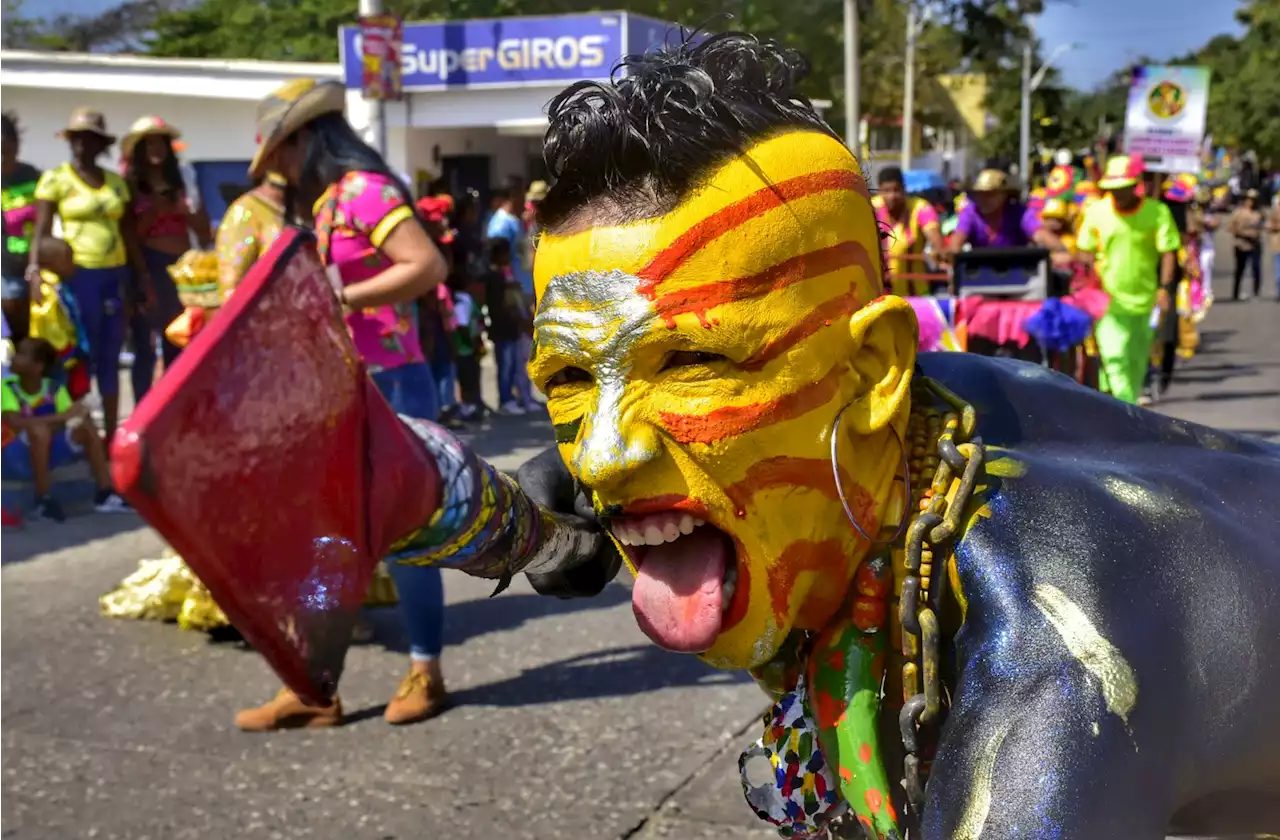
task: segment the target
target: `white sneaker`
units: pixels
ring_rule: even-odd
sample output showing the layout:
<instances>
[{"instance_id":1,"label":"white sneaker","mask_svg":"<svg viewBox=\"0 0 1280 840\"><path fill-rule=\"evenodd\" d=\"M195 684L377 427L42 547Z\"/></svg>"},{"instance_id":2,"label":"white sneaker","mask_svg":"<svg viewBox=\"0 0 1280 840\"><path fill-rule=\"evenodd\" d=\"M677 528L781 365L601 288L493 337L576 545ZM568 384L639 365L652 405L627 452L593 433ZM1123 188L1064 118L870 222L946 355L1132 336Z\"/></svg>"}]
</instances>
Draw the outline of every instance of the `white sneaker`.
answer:
<instances>
[{"instance_id":1,"label":"white sneaker","mask_svg":"<svg viewBox=\"0 0 1280 840\"><path fill-rule=\"evenodd\" d=\"M510 401L501 405L500 412L506 415L515 416L521 416L527 413L519 404L514 401Z\"/></svg>"},{"instance_id":2,"label":"white sneaker","mask_svg":"<svg viewBox=\"0 0 1280 840\"><path fill-rule=\"evenodd\" d=\"M132 508L126 500L117 493L111 492L103 495L95 501L94 508L96 512L103 513L124 513L133 512Z\"/></svg>"}]
</instances>

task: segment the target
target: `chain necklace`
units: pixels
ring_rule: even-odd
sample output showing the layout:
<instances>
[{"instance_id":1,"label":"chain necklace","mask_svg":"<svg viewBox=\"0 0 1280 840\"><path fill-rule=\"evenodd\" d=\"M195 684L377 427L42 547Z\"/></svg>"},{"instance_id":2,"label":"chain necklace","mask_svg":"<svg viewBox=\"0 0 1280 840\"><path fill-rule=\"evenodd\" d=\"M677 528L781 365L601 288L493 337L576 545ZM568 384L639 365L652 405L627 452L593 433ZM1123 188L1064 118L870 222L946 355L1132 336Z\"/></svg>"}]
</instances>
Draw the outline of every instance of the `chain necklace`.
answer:
<instances>
[{"instance_id":1,"label":"chain necklace","mask_svg":"<svg viewBox=\"0 0 1280 840\"><path fill-rule=\"evenodd\" d=\"M985 463L985 446L975 433L977 417L974 407L936 381L917 373L905 445L911 479L906 514L910 519L902 545L895 544L892 553L895 580L900 583L899 619L901 635L903 705L899 715L899 728L905 752L903 781L909 805L917 815L923 811L927 762L923 760L920 733L926 726L935 735L942 708L942 692L940 672L940 631L938 615L943 599L947 575L935 573L944 566L961 528L961 520Z\"/></svg>"}]
</instances>

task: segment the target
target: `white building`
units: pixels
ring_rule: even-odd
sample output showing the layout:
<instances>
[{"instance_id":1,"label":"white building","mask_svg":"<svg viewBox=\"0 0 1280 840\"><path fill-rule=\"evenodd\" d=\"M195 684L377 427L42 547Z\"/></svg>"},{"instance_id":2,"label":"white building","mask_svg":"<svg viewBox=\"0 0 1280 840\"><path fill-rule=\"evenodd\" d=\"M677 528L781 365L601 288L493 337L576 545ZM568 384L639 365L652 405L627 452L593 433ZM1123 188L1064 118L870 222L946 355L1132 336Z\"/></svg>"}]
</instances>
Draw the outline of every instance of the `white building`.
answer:
<instances>
[{"instance_id":1,"label":"white building","mask_svg":"<svg viewBox=\"0 0 1280 840\"><path fill-rule=\"evenodd\" d=\"M598 13L538 18L517 18L405 25L401 58L403 97L384 106L385 154L389 164L419 184L443 176L454 193L469 187L484 195L514 179L526 182L542 177L541 145L547 101L574 81L606 79L622 54L644 51L677 35L668 24L624 13ZM22 158L44 168L65 161L66 147L56 136L73 109L88 105L104 112L110 131L121 136L140 115L158 115L183 131L184 160L193 165L212 217L221 216L220 194L246 182L245 170L256 146L254 118L258 101L289 79L307 77L343 80L348 89L348 119L360 130L368 129L370 110L362 95L364 64L355 28L341 30L343 64L173 59L84 54L0 51L0 106L18 113L23 132Z\"/></svg>"},{"instance_id":2,"label":"white building","mask_svg":"<svg viewBox=\"0 0 1280 840\"><path fill-rule=\"evenodd\" d=\"M289 79L301 77L341 78L338 64L143 58L131 56L13 51L0 51L0 106L17 114L22 132L22 158L41 168L52 168L67 159L67 143L57 137L74 108L85 106L103 111L109 131L122 137L137 118L146 115L158 115L183 131L183 159L194 165L204 198L214 218L220 217L224 203L218 200L219 185L247 183L247 166L255 150L255 114L258 101Z\"/></svg>"}]
</instances>

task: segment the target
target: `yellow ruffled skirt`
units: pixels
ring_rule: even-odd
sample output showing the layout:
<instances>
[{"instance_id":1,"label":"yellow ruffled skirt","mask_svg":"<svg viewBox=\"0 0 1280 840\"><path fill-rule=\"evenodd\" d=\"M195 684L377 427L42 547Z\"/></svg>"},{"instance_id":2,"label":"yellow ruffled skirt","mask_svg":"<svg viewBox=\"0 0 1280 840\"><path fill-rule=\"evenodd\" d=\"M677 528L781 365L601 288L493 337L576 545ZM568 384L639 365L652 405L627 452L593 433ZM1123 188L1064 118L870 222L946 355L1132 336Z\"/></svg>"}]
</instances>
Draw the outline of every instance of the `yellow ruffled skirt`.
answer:
<instances>
[{"instance_id":1,"label":"yellow ruffled skirt","mask_svg":"<svg viewBox=\"0 0 1280 840\"><path fill-rule=\"evenodd\" d=\"M227 617L214 601L209 592L185 563L171 548L161 558L142 560L137 570L126 578L114 589L99 598L101 614L109 617L176 622L182 629L208 632L230 625ZM398 595L384 564L379 563L373 574L365 602L366 607L388 606L398 604Z\"/></svg>"}]
</instances>

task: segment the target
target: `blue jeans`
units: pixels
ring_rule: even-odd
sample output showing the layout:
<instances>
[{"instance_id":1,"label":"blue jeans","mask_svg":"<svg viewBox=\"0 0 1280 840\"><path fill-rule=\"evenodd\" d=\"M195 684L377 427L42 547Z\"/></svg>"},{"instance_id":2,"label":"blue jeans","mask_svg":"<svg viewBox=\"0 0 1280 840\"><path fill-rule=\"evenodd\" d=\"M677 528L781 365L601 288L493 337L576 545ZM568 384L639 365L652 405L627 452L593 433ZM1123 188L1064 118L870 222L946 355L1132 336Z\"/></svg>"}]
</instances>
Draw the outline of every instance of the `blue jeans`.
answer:
<instances>
[{"instance_id":1,"label":"blue jeans","mask_svg":"<svg viewBox=\"0 0 1280 840\"><path fill-rule=\"evenodd\" d=\"M444 617L444 595L441 574L439 568L388 563L388 570L397 588L401 613L409 641L411 658L418 660L433 659L440 655L443 645ZM425 363L414 363L372 374L373 380L390 405L398 414L434 421L437 416L437 391L430 367Z\"/></svg>"},{"instance_id":2,"label":"blue jeans","mask_svg":"<svg viewBox=\"0 0 1280 840\"><path fill-rule=\"evenodd\" d=\"M430 361L430 368L438 389L438 404L441 411L447 410L456 404L456 378L449 340L441 326L436 333L435 345L432 351Z\"/></svg>"},{"instance_id":3,"label":"blue jeans","mask_svg":"<svg viewBox=\"0 0 1280 840\"><path fill-rule=\"evenodd\" d=\"M1280 252L1273 254L1273 276L1275 281L1276 287L1277 298L1280 299Z\"/></svg>"},{"instance_id":4,"label":"blue jeans","mask_svg":"<svg viewBox=\"0 0 1280 840\"><path fill-rule=\"evenodd\" d=\"M527 371L529 348L528 339L521 338L516 340L495 342L499 398L499 405L514 401L526 408L532 404L532 393Z\"/></svg>"},{"instance_id":5,"label":"blue jeans","mask_svg":"<svg viewBox=\"0 0 1280 840\"><path fill-rule=\"evenodd\" d=\"M127 266L97 269L79 268L66 282L76 302L87 336L89 347L90 372L96 380L99 393L104 397L119 394L119 358L125 335L125 321L122 298L124 285L130 281L131 273Z\"/></svg>"},{"instance_id":6,"label":"blue jeans","mask_svg":"<svg viewBox=\"0 0 1280 840\"><path fill-rule=\"evenodd\" d=\"M156 349L157 340L162 341L164 365L167 370L179 354L180 348L168 341L164 336L165 328L181 314L183 308L178 295L175 283L167 270L179 257L144 247L144 255L156 300L154 310L146 313L138 312L130 319L129 328L134 354L131 378L135 402L141 401L152 385L157 358Z\"/></svg>"}]
</instances>

